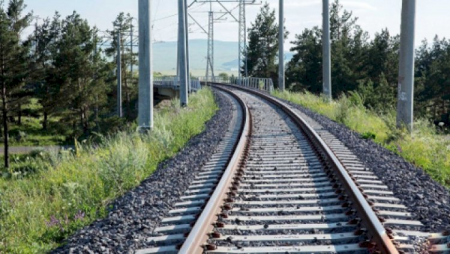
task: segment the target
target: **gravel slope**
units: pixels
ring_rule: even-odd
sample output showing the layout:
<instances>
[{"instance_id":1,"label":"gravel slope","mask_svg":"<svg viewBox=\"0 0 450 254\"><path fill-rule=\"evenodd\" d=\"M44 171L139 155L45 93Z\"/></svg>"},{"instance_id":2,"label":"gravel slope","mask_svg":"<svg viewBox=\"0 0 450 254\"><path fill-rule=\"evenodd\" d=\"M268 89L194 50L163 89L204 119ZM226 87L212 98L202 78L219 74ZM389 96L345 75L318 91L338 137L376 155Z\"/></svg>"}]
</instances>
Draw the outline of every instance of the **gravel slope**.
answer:
<instances>
[{"instance_id":1,"label":"gravel slope","mask_svg":"<svg viewBox=\"0 0 450 254\"><path fill-rule=\"evenodd\" d=\"M426 173L421 169L406 161L399 156L370 140L362 139L360 135L344 126L299 105L283 100L314 120L320 124L342 142L369 168L383 181L396 196L402 200L404 205L417 215L416 219L424 223L426 232L440 232L450 229L450 191L435 181Z\"/></svg>"},{"instance_id":2,"label":"gravel slope","mask_svg":"<svg viewBox=\"0 0 450 254\"><path fill-rule=\"evenodd\" d=\"M219 142L226 132L228 125L223 123L230 123L232 107L228 99L219 93L214 91L219 109L215 116L206 124L206 130L189 141L186 147L173 158L159 166L155 173L146 180L139 186L114 202L113 207L106 219L98 220L78 232L69 238L66 245L53 251L52 253L132 253L141 247L154 228L158 225L165 214L171 209L171 205L187 190L196 173L200 169L199 165L203 165L210 158Z\"/></svg>"}]
</instances>

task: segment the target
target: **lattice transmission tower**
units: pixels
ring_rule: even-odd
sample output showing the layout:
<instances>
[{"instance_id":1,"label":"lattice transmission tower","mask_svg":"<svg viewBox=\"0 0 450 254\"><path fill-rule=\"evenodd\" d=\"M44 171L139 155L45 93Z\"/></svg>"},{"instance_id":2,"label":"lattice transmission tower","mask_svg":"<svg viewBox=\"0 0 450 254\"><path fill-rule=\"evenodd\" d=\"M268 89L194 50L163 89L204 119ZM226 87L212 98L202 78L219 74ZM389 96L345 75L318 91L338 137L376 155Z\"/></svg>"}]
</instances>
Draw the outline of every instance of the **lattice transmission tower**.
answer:
<instances>
[{"instance_id":1,"label":"lattice transmission tower","mask_svg":"<svg viewBox=\"0 0 450 254\"><path fill-rule=\"evenodd\" d=\"M208 23L208 40L207 45L208 43L207 54L207 65L206 76L207 80L209 80L210 74L210 70L211 72L212 81L215 81L214 66L214 13L212 10L212 3L210 3L210 7Z\"/></svg>"},{"instance_id":2,"label":"lattice transmission tower","mask_svg":"<svg viewBox=\"0 0 450 254\"><path fill-rule=\"evenodd\" d=\"M245 0L240 0L239 5L239 21L238 19L239 27L239 58L238 56L239 67L238 71L239 83L240 83L242 77L241 66L244 57L247 59L244 55L244 51L245 53L247 47L246 24L246 7ZM245 61L243 68L246 77L248 76L247 61Z\"/></svg>"},{"instance_id":3,"label":"lattice transmission tower","mask_svg":"<svg viewBox=\"0 0 450 254\"><path fill-rule=\"evenodd\" d=\"M188 6L192 6L196 3L210 3L210 10L208 13L208 29L207 33L208 37L207 64L206 76L208 79L211 75L213 81L215 79L214 72L214 23L219 20L222 20L223 17L227 15L231 16L239 25L238 36L238 71L239 79L242 79L241 68L242 67L246 76L248 76L248 68L246 63L243 64L243 60L246 59L244 55L246 50L247 41L246 20L246 5L255 5L256 0L193 0L193 2ZM212 4L219 4L224 10L224 12L217 12L213 11ZM239 3L235 8L228 9L223 3ZM237 18L233 14L234 9L238 9L239 14ZM215 14L223 14L216 19ZM200 26L198 22L191 16L190 17ZM206 30L202 28L204 31Z\"/></svg>"}]
</instances>

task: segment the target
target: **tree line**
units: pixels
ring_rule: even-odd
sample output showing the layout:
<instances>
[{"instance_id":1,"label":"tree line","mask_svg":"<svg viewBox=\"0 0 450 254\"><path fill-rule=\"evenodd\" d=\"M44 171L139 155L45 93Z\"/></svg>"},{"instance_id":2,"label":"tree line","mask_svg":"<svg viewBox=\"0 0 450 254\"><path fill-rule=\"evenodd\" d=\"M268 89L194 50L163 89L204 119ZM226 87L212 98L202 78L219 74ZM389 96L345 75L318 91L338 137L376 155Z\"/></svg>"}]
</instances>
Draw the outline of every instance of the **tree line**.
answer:
<instances>
[{"instance_id":1,"label":"tree line","mask_svg":"<svg viewBox=\"0 0 450 254\"><path fill-rule=\"evenodd\" d=\"M362 97L366 106L380 112L384 112L395 108L397 95L400 36L391 34L387 28L375 34L373 38L358 25L358 18L354 17L353 13L344 9L339 0L335 0L332 4L330 10L330 30L331 42L333 94L335 98L350 92L358 92ZM419 117L424 117L437 122L443 122L449 125L450 99L450 40L441 39L437 35L431 43L424 39L416 51L415 92L415 114ZM308 91L319 95L322 91L322 29L318 26L304 30L295 36L291 50L293 56L286 66L286 83L291 91ZM272 77L275 82L277 75L278 25L276 21L275 11L266 3L262 8L255 21L249 29L249 45L245 52L250 76Z\"/></svg>"},{"instance_id":2,"label":"tree line","mask_svg":"<svg viewBox=\"0 0 450 254\"><path fill-rule=\"evenodd\" d=\"M5 166L9 167L8 140L10 123L21 125L23 115L28 113L21 109L32 99L37 100L41 107L36 117L42 118L42 130L52 129L71 138L75 138L95 132L108 132L123 125L127 121L136 117L137 81L129 66L137 64L137 55L132 52L131 46L127 47L126 43L133 21L131 16L121 13L113 23L114 29L110 31L101 31L75 12L64 18L58 13L32 25L34 20L33 13L24 13L26 6L24 0L10 0L7 5L0 1L0 72L2 135L5 147ZM122 74L124 90L125 112L126 119L121 119L115 116L116 102L116 56L119 48L118 41L119 32L121 34ZM27 38L23 38L23 31L28 28L34 30ZM58 120L50 124L49 118Z\"/></svg>"}]
</instances>

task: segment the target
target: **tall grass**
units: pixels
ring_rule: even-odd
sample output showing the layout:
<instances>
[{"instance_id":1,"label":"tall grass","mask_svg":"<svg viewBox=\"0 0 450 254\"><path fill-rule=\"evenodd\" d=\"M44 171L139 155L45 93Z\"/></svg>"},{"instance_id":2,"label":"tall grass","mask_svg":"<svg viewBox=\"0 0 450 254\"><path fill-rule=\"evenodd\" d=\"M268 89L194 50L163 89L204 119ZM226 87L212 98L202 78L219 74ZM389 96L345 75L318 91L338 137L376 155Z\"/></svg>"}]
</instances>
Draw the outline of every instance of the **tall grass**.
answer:
<instances>
[{"instance_id":1,"label":"tall grass","mask_svg":"<svg viewBox=\"0 0 450 254\"><path fill-rule=\"evenodd\" d=\"M343 96L338 99L328 103L324 98L314 95L308 92L302 93L281 92L275 91L273 95L292 102L301 105L344 125L361 134L363 138L370 138L390 150L401 156L408 161L422 168L428 173L437 181L450 188L450 139L446 138L439 134L434 126L429 121L421 119L415 122L413 134L409 134L404 130L398 130L396 127L396 117L394 109L387 112L379 113L364 107L362 98L356 93L350 93L349 96Z\"/></svg>"},{"instance_id":2,"label":"tall grass","mask_svg":"<svg viewBox=\"0 0 450 254\"><path fill-rule=\"evenodd\" d=\"M63 240L78 229L107 214L108 205L115 199L137 185L154 172L159 163L173 156L186 144L189 139L204 130L204 123L214 115L217 109L210 89L203 89L191 97L189 108L180 108L177 100L172 101L172 106L155 111L155 128L149 135L141 135L131 130L109 137L104 137L97 146L77 144L75 151L58 154L45 154L29 160L29 166L35 170L34 174L21 177L0 178L0 253L42 253L57 247Z\"/></svg>"}]
</instances>

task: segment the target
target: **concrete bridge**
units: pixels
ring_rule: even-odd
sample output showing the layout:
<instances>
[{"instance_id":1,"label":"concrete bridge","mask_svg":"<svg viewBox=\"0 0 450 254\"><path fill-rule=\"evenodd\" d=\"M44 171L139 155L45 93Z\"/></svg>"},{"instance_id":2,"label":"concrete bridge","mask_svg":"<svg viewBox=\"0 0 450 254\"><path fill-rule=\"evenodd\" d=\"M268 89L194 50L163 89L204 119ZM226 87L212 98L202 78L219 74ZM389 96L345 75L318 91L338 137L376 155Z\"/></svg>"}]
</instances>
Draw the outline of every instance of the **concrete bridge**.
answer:
<instances>
[{"instance_id":1,"label":"concrete bridge","mask_svg":"<svg viewBox=\"0 0 450 254\"><path fill-rule=\"evenodd\" d=\"M269 78L247 77L249 78L233 78L227 79L211 77L199 77L197 78L191 78L190 80L188 89L189 93L195 92L202 88L202 86L212 82L217 83L233 84L265 91L272 92L274 88L273 80ZM165 77L163 78L154 78L153 84L154 86L154 92L157 97L164 98L179 98L180 94L180 79L177 77Z\"/></svg>"},{"instance_id":2,"label":"concrete bridge","mask_svg":"<svg viewBox=\"0 0 450 254\"><path fill-rule=\"evenodd\" d=\"M154 78L153 82L154 88L154 92L156 96L166 98L179 98L180 96L180 79L177 77L165 77L163 78ZM188 89L189 93L195 92L201 89L201 83L199 79L197 78L191 78L190 81Z\"/></svg>"}]
</instances>

